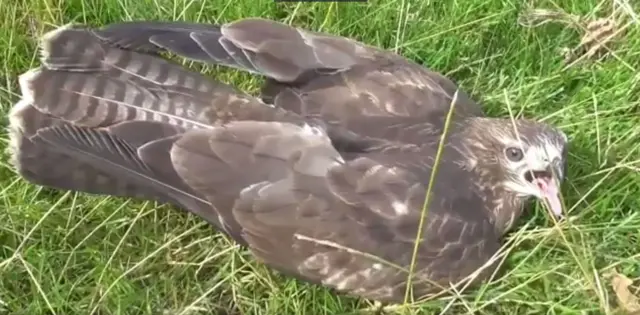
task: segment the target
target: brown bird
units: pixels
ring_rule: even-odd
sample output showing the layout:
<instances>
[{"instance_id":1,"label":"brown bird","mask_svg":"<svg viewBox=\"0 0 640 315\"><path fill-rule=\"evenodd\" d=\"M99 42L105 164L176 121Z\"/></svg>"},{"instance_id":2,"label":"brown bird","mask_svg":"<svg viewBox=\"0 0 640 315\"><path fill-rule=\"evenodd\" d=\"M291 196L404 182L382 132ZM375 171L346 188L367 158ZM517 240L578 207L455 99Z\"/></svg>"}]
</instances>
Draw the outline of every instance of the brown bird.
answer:
<instances>
[{"instance_id":1,"label":"brown bird","mask_svg":"<svg viewBox=\"0 0 640 315\"><path fill-rule=\"evenodd\" d=\"M410 269L413 298L427 297L471 277L474 284L487 278L497 265L492 258L500 247L500 237L511 228L531 196L546 201L555 215L562 216L558 188L564 174L567 138L563 132L549 125L531 120L486 117L478 104L445 77L393 53L346 38L313 32L262 19L246 19L219 26L191 23L155 22L126 22L95 29L79 26L65 26L46 34L42 40L42 66L20 76L22 98L10 112L13 161L20 174L30 182L48 187L98 194L139 198L170 203L201 217L249 249L257 258L280 272L349 294L386 302L403 301ZM267 77L261 100L187 69L159 56L167 52L201 62L231 66ZM431 191L422 234L418 235L427 189ZM433 172L441 137L444 141L437 170ZM415 268L411 269L416 238L420 238L415 257Z\"/></svg>"}]
</instances>

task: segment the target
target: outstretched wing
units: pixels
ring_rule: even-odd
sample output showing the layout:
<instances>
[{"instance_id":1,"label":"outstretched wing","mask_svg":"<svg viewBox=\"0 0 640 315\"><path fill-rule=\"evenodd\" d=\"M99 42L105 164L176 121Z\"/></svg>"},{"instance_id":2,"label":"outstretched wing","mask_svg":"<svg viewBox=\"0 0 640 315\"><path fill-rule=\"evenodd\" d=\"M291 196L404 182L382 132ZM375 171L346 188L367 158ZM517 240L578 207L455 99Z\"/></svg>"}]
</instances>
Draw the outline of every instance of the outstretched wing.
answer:
<instances>
[{"instance_id":1,"label":"outstretched wing","mask_svg":"<svg viewBox=\"0 0 640 315\"><path fill-rule=\"evenodd\" d=\"M26 179L36 184L61 189L108 195L132 197L169 202L205 216L208 203L190 189L172 170L168 153L176 136L188 129L210 128L229 120L238 119L295 121L301 119L296 115L267 105L222 83L217 82L156 56L123 50L104 43L89 30L65 26L46 34L42 40L42 67L25 72L19 79L22 97L9 114L12 160L18 172Z\"/></svg>"},{"instance_id":2,"label":"outstretched wing","mask_svg":"<svg viewBox=\"0 0 640 315\"><path fill-rule=\"evenodd\" d=\"M210 200L233 235L240 235L255 255L269 265L285 273L346 292L379 300L400 301L403 295L426 188L413 171L365 157L344 161L322 129L308 126L302 127L286 123L239 121L211 129L187 131L172 147L171 156L176 170L186 183ZM438 186L434 192L434 200L428 212L422 242L419 246L414 291L415 296L436 292L472 273L486 262L498 249L497 235L482 211L471 211L482 203L465 189L450 191L452 187ZM420 156L408 156L401 164Z\"/></svg>"},{"instance_id":3,"label":"outstretched wing","mask_svg":"<svg viewBox=\"0 0 640 315\"><path fill-rule=\"evenodd\" d=\"M249 18L219 26L193 23L157 22L127 22L108 25L94 32L106 42L134 50L152 52L169 51L193 60L229 66L264 75L269 79L263 90L263 98L279 107L308 116L318 117L330 124L341 126L365 137L371 128L364 123L372 117L409 117L446 116L457 88L453 82L440 74L422 67L395 54L346 38L304 30L273 21L255 18ZM458 91L456 117L477 116L483 115L481 108L462 91ZM388 135L387 140L398 140Z\"/></svg>"},{"instance_id":4,"label":"outstretched wing","mask_svg":"<svg viewBox=\"0 0 640 315\"><path fill-rule=\"evenodd\" d=\"M378 50L346 38L306 31L267 19L251 18L219 26L195 23L175 22L140 21L116 23L95 30L95 34L107 42L123 48L154 53L166 50L196 61L233 67L258 74L262 74L281 82L292 82L311 71L317 70L331 72L346 70L355 65L373 61Z\"/></svg>"},{"instance_id":5,"label":"outstretched wing","mask_svg":"<svg viewBox=\"0 0 640 315\"><path fill-rule=\"evenodd\" d=\"M42 41L42 66L24 73L20 79L22 98L42 112L75 124L90 127L100 127L109 126L123 121L138 120L156 121L187 128L207 128L211 125L234 119L271 120L286 120L295 115L265 105L254 98L220 82L214 81L174 63L155 56L119 49L103 42L88 29L65 26L44 35Z\"/></svg>"}]
</instances>

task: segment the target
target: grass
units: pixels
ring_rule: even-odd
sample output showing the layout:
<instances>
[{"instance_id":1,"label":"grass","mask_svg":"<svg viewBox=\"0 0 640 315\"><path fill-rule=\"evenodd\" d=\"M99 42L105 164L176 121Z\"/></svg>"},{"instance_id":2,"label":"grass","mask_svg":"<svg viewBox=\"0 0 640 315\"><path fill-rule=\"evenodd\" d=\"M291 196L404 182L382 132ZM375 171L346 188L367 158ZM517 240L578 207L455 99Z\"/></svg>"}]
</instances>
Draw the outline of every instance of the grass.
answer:
<instances>
[{"instance_id":1,"label":"grass","mask_svg":"<svg viewBox=\"0 0 640 315\"><path fill-rule=\"evenodd\" d=\"M508 105L515 114L544 119L561 127L571 138L568 179L562 189L571 220L555 224L540 206L523 216L517 229L505 239L510 242L509 255L503 266L504 274L480 289L411 306L408 311L419 314L612 314L617 305L606 274L614 269L636 280L640 277L640 140L639 80L640 40L637 24L631 26L622 42L614 48L615 56L600 62L587 62L565 69L559 49L577 44L581 35L563 26L548 24L532 29L517 25L517 17L525 8L520 0L421 1L390 0L361 3L296 3L276 4L270 0L199 1L177 0L121 0L87 1L26 0L0 6L0 107L3 127L8 122L5 115L17 98L17 75L38 64L35 38L54 27L71 22L98 25L128 19L161 19L220 22L251 16L266 17L345 36L388 48L452 77L486 107L491 116L509 116ZM6 161L8 156L2 152L0 176L0 314L314 314L352 314L370 306L369 302L344 296L273 273L194 216L166 206L138 201L40 189L18 178ZM577 15L607 15L612 3L587 0L536 1L536 7L560 8ZM259 82L253 77L232 71L188 65L255 92ZM4 130L0 136L3 148L7 138Z\"/></svg>"}]
</instances>

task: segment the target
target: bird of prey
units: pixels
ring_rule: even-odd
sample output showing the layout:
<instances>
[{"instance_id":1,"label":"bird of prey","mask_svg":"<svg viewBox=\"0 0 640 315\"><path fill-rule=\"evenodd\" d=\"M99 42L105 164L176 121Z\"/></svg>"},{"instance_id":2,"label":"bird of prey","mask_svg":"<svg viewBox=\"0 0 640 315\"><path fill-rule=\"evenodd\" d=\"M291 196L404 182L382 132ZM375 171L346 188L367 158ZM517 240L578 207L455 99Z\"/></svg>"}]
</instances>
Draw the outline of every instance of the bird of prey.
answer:
<instances>
[{"instance_id":1,"label":"bird of prey","mask_svg":"<svg viewBox=\"0 0 640 315\"><path fill-rule=\"evenodd\" d=\"M409 282L414 299L431 296L457 283L474 284L487 279L497 266L492 258L500 248L500 239L517 221L527 200L537 198L546 202L555 215L562 216L558 188L563 180L568 142L565 133L547 124L531 120L487 117L480 106L446 77L391 52L347 38L314 32L259 18L249 18L222 25L143 21L116 23L99 28L69 24L45 34L41 41L41 66L20 76L21 99L10 112L12 160L19 174L32 183L65 190L159 201L193 212L248 249L261 261L282 273L348 294L391 303L402 301ZM266 77L261 96L253 96L192 71L162 56L168 53L204 63L233 67ZM441 163L433 167L438 153Z\"/></svg>"}]
</instances>

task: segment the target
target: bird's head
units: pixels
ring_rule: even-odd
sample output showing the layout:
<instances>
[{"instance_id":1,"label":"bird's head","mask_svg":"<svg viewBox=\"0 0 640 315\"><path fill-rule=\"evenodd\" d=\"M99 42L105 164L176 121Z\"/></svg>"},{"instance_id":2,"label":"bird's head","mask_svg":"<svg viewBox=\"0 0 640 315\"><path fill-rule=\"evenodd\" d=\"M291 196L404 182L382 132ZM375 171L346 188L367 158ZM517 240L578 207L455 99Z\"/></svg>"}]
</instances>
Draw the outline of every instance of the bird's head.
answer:
<instances>
[{"instance_id":1,"label":"bird's head","mask_svg":"<svg viewBox=\"0 0 640 315\"><path fill-rule=\"evenodd\" d=\"M565 133L547 124L523 119L516 120L506 119L480 119L476 124L473 139L480 141L471 145L478 151L477 158L482 160L477 163L482 172L489 174L502 183L504 189L520 198L535 197L547 203L554 214L558 217L562 216L559 187L566 174L566 163L568 140Z\"/></svg>"}]
</instances>

